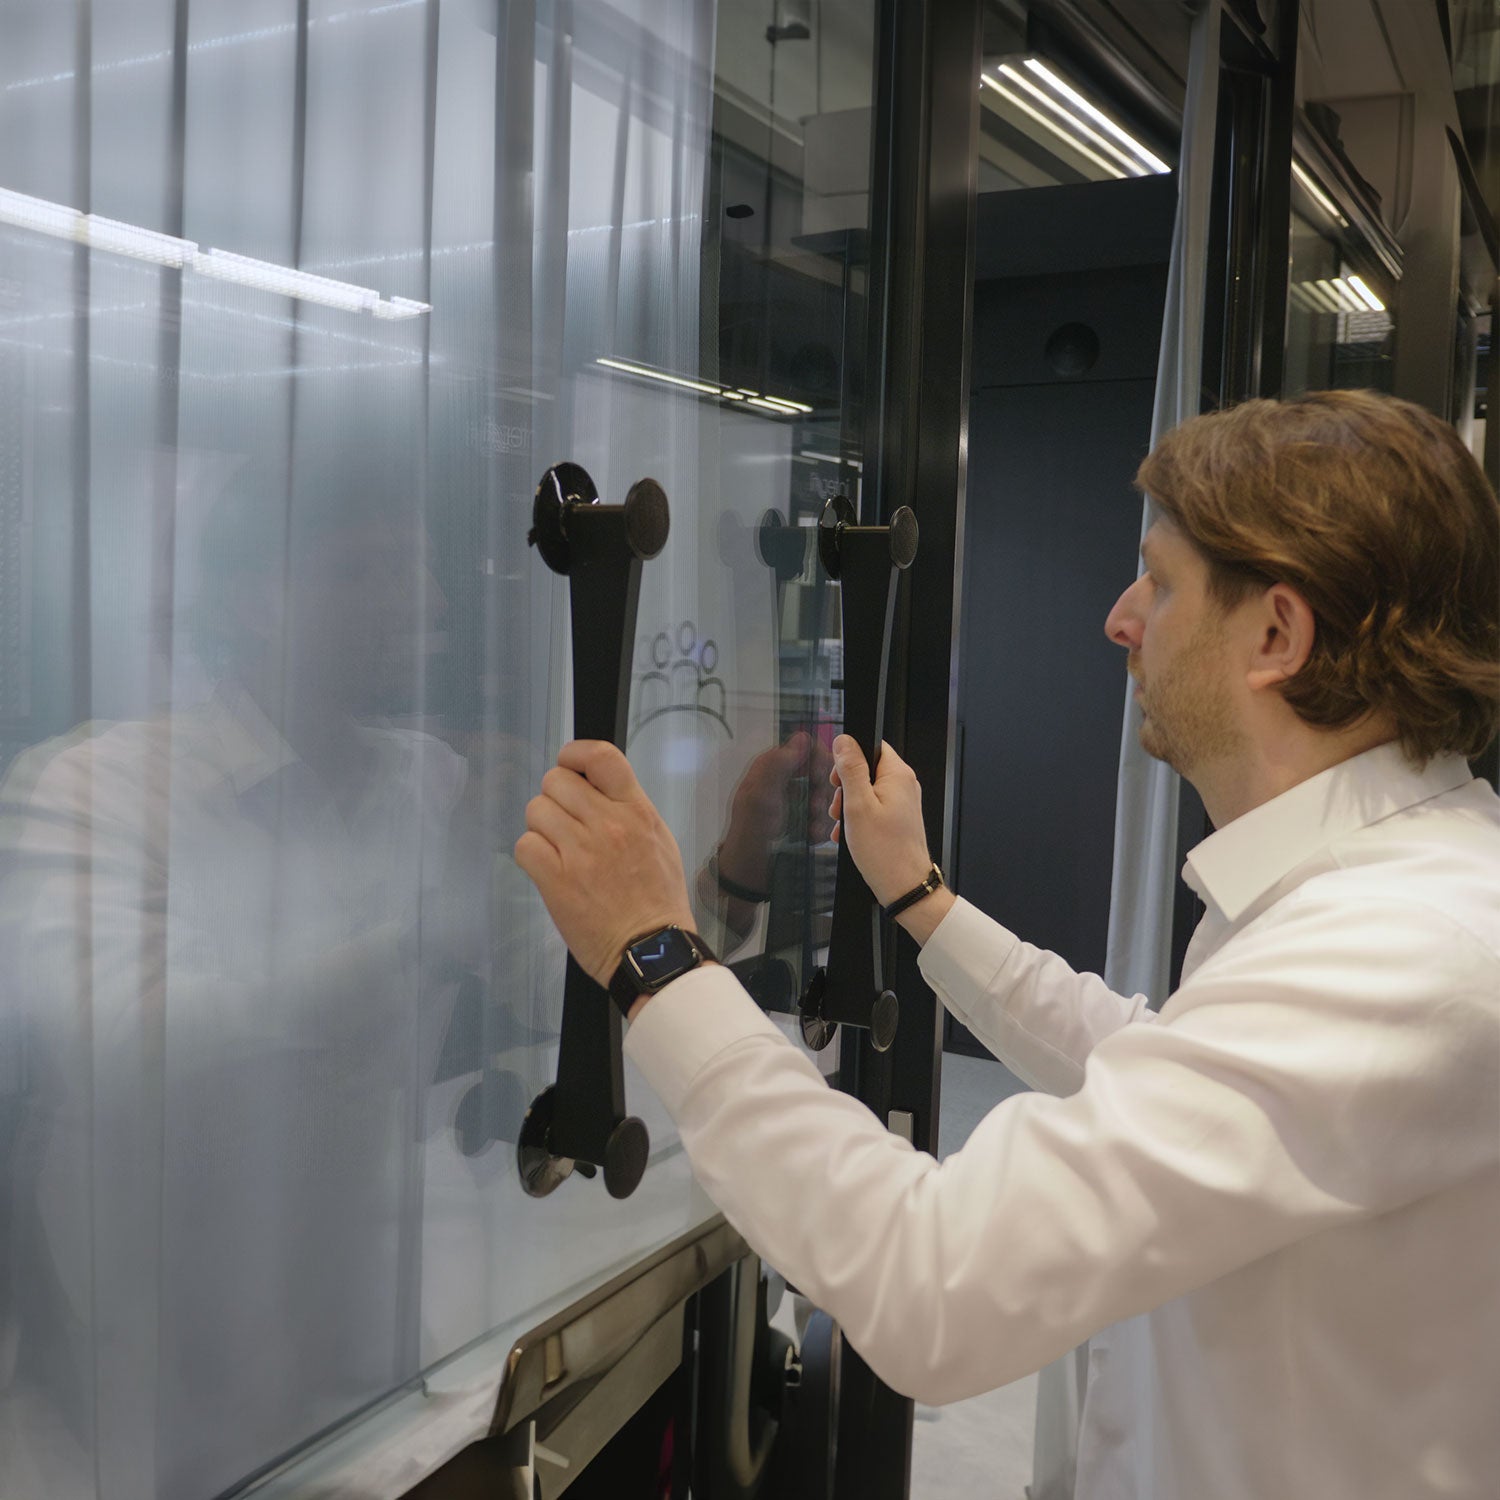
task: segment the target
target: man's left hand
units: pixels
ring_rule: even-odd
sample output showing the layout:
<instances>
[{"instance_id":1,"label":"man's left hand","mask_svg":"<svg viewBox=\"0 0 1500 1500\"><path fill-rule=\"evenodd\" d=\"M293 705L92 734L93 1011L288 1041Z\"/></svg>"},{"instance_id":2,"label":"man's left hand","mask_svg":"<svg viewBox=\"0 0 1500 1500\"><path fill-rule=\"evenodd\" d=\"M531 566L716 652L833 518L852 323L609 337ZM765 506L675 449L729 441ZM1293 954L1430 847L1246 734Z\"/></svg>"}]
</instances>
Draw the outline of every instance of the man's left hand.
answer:
<instances>
[{"instance_id":1,"label":"man's left hand","mask_svg":"<svg viewBox=\"0 0 1500 1500\"><path fill-rule=\"evenodd\" d=\"M526 830L515 844L515 861L534 883L563 938L579 964L601 985L607 986L630 941L672 924L691 930L694 924L680 852L669 829L639 784L623 752L608 742L579 740L563 746L556 766L543 777L541 792L526 807Z\"/></svg>"}]
</instances>

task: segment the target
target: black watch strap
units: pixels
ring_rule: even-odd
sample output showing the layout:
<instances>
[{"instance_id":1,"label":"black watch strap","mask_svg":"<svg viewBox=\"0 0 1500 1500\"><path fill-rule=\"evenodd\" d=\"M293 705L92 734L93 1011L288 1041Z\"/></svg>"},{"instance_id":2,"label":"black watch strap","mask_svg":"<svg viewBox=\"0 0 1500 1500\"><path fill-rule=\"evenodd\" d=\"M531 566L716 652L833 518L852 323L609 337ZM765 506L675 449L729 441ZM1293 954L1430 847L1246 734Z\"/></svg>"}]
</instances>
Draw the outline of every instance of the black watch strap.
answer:
<instances>
[{"instance_id":1,"label":"black watch strap","mask_svg":"<svg viewBox=\"0 0 1500 1500\"><path fill-rule=\"evenodd\" d=\"M920 884L883 909L887 918L893 919L941 887L945 884L943 875L937 864L933 862L927 875Z\"/></svg>"},{"instance_id":2,"label":"black watch strap","mask_svg":"<svg viewBox=\"0 0 1500 1500\"><path fill-rule=\"evenodd\" d=\"M612 975L608 988L610 996L623 1015L627 1017L635 1002L643 994L650 994L705 962L719 962L707 942L698 933L682 927L669 927L642 934L627 944L624 956ZM691 962L655 983L645 982L632 963L630 950L649 939L666 932L677 932L688 940L694 952Z\"/></svg>"}]
</instances>

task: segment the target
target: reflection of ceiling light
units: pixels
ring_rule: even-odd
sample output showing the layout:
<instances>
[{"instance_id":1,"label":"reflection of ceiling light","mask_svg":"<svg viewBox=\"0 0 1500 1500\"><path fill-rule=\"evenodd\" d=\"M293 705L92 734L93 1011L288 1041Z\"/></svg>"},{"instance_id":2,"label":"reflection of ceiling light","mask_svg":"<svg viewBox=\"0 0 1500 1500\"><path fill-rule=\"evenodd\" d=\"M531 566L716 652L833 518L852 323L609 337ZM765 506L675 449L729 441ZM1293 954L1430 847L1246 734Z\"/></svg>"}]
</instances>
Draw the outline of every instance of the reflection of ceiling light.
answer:
<instances>
[{"instance_id":1,"label":"reflection of ceiling light","mask_svg":"<svg viewBox=\"0 0 1500 1500\"><path fill-rule=\"evenodd\" d=\"M981 86L988 86L1014 106L1062 140L1074 151L1095 164L1110 176L1117 179L1124 179L1126 173L1088 148L1071 132L1065 129L1031 106L1014 93L985 73L981 78Z\"/></svg>"},{"instance_id":2,"label":"reflection of ceiling light","mask_svg":"<svg viewBox=\"0 0 1500 1500\"><path fill-rule=\"evenodd\" d=\"M720 387L610 358L600 357L595 361L600 365L644 378L651 379L701 393L715 395L720 394Z\"/></svg>"},{"instance_id":3,"label":"reflection of ceiling light","mask_svg":"<svg viewBox=\"0 0 1500 1500\"><path fill-rule=\"evenodd\" d=\"M1369 289L1361 278L1356 275L1336 278L1321 278L1292 283L1289 290L1292 301L1310 311L1328 313L1385 313L1385 306Z\"/></svg>"},{"instance_id":4,"label":"reflection of ceiling light","mask_svg":"<svg viewBox=\"0 0 1500 1500\"><path fill-rule=\"evenodd\" d=\"M1099 109L1038 58L1032 57L1025 60L1026 68L1046 81L1049 86L1098 123L1132 152L1153 174L1165 174L1171 170L1168 164L1152 153L1109 116Z\"/></svg>"},{"instance_id":5,"label":"reflection of ceiling light","mask_svg":"<svg viewBox=\"0 0 1500 1500\"><path fill-rule=\"evenodd\" d=\"M1046 108L1051 110L1061 118L1067 130L1087 140L1110 156L1132 176L1146 175L1146 169L1141 163L1125 154L1076 115L1061 105L1009 64L1002 64L999 70L1003 76L1027 92Z\"/></svg>"},{"instance_id":6,"label":"reflection of ceiling light","mask_svg":"<svg viewBox=\"0 0 1500 1500\"><path fill-rule=\"evenodd\" d=\"M1294 159L1291 166L1292 174L1318 207L1331 217L1341 226L1347 226L1348 222L1332 200L1311 175Z\"/></svg>"},{"instance_id":7,"label":"reflection of ceiling light","mask_svg":"<svg viewBox=\"0 0 1500 1500\"><path fill-rule=\"evenodd\" d=\"M429 304L397 296L383 302L375 290L214 248L204 252L193 242L0 188L0 222L119 255L354 312L370 312L383 319L411 318L432 310Z\"/></svg>"},{"instance_id":8,"label":"reflection of ceiling light","mask_svg":"<svg viewBox=\"0 0 1500 1500\"><path fill-rule=\"evenodd\" d=\"M355 312L373 311L380 299L377 291L216 249L194 256L193 269L206 276Z\"/></svg>"},{"instance_id":9,"label":"reflection of ceiling light","mask_svg":"<svg viewBox=\"0 0 1500 1500\"><path fill-rule=\"evenodd\" d=\"M841 458L836 455L805 449L800 451L799 456L806 459L831 464L842 467L850 467L861 470L863 466L861 461L849 458Z\"/></svg>"},{"instance_id":10,"label":"reflection of ceiling light","mask_svg":"<svg viewBox=\"0 0 1500 1500\"><path fill-rule=\"evenodd\" d=\"M714 397L724 401L741 402L781 416L794 416L813 412L813 408L803 403L777 396L763 395L748 388L731 389L614 358L597 357L595 362L604 367Z\"/></svg>"},{"instance_id":11,"label":"reflection of ceiling light","mask_svg":"<svg viewBox=\"0 0 1500 1500\"><path fill-rule=\"evenodd\" d=\"M988 86L1019 111L1066 142L1069 147L1113 179L1170 172L1170 167L1040 58L1023 58L1025 73L1008 61L998 64L998 73L1004 82L988 73L981 73L981 89Z\"/></svg>"},{"instance_id":12,"label":"reflection of ceiling light","mask_svg":"<svg viewBox=\"0 0 1500 1500\"><path fill-rule=\"evenodd\" d=\"M1385 312L1385 305L1367 286L1361 277L1353 273L1344 278L1370 311Z\"/></svg>"},{"instance_id":13,"label":"reflection of ceiling light","mask_svg":"<svg viewBox=\"0 0 1500 1500\"><path fill-rule=\"evenodd\" d=\"M191 264L199 248L192 242L95 215L80 216L81 233L74 232L77 240L95 248L178 268Z\"/></svg>"}]
</instances>

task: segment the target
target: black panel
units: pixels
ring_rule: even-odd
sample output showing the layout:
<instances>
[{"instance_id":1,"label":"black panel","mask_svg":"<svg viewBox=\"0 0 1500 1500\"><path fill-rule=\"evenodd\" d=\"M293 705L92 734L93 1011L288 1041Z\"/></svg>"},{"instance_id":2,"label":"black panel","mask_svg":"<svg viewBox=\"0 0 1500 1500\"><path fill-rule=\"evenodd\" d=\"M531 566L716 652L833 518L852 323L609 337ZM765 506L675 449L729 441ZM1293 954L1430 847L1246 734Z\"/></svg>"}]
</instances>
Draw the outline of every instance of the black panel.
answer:
<instances>
[{"instance_id":1,"label":"black panel","mask_svg":"<svg viewBox=\"0 0 1500 1500\"><path fill-rule=\"evenodd\" d=\"M976 288L959 709L963 738L959 777L955 881L959 892L1032 943L1058 952L1079 970L1102 971L1107 941L1118 759L1126 685L1124 654L1102 632L1107 612L1136 574L1142 504L1131 480L1149 445L1173 200L1157 181L1009 194L1004 220L992 214L988 227L1017 241L1056 242L1055 214L1073 233L1085 218L1103 263L1059 274L1029 274L984 281ZM1111 250L1122 219L1137 250L1154 249L1160 259L1144 264ZM948 1043L957 1050L981 1051L964 1029L951 1022ZM1084 193L1094 193L1095 213L1085 215Z\"/></svg>"}]
</instances>

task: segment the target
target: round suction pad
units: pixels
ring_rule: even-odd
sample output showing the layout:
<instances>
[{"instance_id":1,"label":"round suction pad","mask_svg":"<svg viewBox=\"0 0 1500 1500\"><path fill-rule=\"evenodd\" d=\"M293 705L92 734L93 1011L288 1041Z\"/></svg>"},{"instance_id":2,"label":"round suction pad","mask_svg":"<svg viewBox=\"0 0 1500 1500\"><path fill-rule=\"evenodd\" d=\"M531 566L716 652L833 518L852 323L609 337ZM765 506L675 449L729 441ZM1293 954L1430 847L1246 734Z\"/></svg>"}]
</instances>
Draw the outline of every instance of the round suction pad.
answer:
<instances>
[{"instance_id":1,"label":"round suction pad","mask_svg":"<svg viewBox=\"0 0 1500 1500\"><path fill-rule=\"evenodd\" d=\"M756 550L761 561L772 570L778 583L785 583L798 576L802 570L806 546L806 532L805 528L788 526L778 509L770 508L763 514L756 532Z\"/></svg>"},{"instance_id":2,"label":"round suction pad","mask_svg":"<svg viewBox=\"0 0 1500 1500\"><path fill-rule=\"evenodd\" d=\"M571 1158L553 1156L547 1145L553 1117L554 1089L549 1085L533 1102L522 1123L517 1146L517 1163L523 1190L532 1197L545 1197L555 1190L572 1172L574 1164Z\"/></svg>"},{"instance_id":3,"label":"round suction pad","mask_svg":"<svg viewBox=\"0 0 1500 1500\"><path fill-rule=\"evenodd\" d=\"M847 497L840 494L829 498L821 514L818 525L818 545L820 559L829 577L838 579L840 571L838 539L840 527L857 524L857 512Z\"/></svg>"},{"instance_id":4,"label":"round suction pad","mask_svg":"<svg viewBox=\"0 0 1500 1500\"><path fill-rule=\"evenodd\" d=\"M605 1187L612 1198L621 1199L629 1197L640 1182L647 1165L649 1154L649 1134L643 1122L634 1117L626 1117L615 1126L606 1144L604 1170Z\"/></svg>"},{"instance_id":5,"label":"round suction pad","mask_svg":"<svg viewBox=\"0 0 1500 1500\"><path fill-rule=\"evenodd\" d=\"M877 1053L883 1053L889 1049L895 1039L899 1018L898 997L888 988L880 993L872 1008L870 1031L872 1046Z\"/></svg>"},{"instance_id":6,"label":"round suction pad","mask_svg":"<svg viewBox=\"0 0 1500 1500\"><path fill-rule=\"evenodd\" d=\"M892 516L889 529L889 543L891 560L895 567L903 570L910 566L917 554L919 534L917 519L910 507L902 506Z\"/></svg>"},{"instance_id":7,"label":"round suction pad","mask_svg":"<svg viewBox=\"0 0 1500 1500\"><path fill-rule=\"evenodd\" d=\"M537 546L545 562L555 573L568 574L572 553L567 538L567 507L576 504L597 504L599 500L597 489L587 471L577 464L565 462L553 466L546 471L539 482L534 498L532 524L527 542Z\"/></svg>"},{"instance_id":8,"label":"round suction pad","mask_svg":"<svg viewBox=\"0 0 1500 1500\"><path fill-rule=\"evenodd\" d=\"M815 969L802 999L800 1027L804 1042L812 1051L821 1051L829 1045L837 1031L837 1024L824 1019L821 1014L823 1001L827 986L827 969L821 966Z\"/></svg>"},{"instance_id":9,"label":"round suction pad","mask_svg":"<svg viewBox=\"0 0 1500 1500\"><path fill-rule=\"evenodd\" d=\"M652 558L659 554L666 542L669 530L669 508L666 494L658 482L650 478L642 478L630 487L624 505L624 515L628 542L634 554L643 560Z\"/></svg>"}]
</instances>

